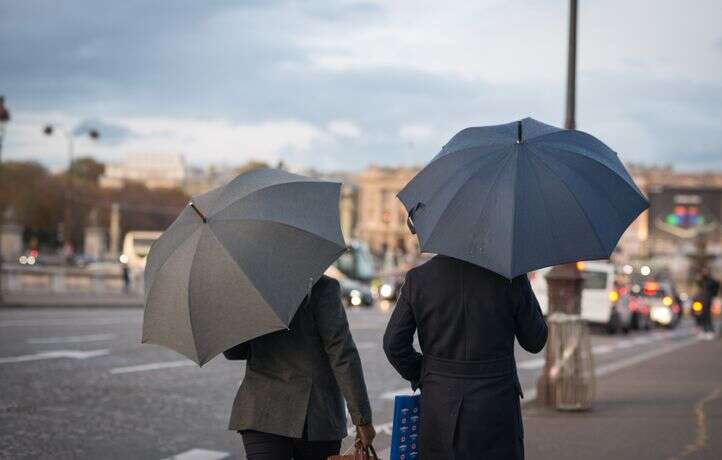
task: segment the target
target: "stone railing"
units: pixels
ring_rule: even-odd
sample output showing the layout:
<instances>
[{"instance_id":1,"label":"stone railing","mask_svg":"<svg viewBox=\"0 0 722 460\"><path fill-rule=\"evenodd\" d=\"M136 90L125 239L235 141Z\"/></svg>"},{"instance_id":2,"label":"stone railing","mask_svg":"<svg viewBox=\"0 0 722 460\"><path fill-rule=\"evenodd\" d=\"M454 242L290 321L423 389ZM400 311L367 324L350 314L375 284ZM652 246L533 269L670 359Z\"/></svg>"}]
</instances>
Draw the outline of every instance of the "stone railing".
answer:
<instances>
[{"instance_id":1,"label":"stone railing","mask_svg":"<svg viewBox=\"0 0 722 460\"><path fill-rule=\"evenodd\" d=\"M73 293L104 294L123 293L125 288L121 269L108 269L98 270L74 267L52 266L28 266L4 263L2 267L2 289L8 293L21 293L26 292L39 293ZM142 292L142 274L135 273L131 278L130 292Z\"/></svg>"}]
</instances>

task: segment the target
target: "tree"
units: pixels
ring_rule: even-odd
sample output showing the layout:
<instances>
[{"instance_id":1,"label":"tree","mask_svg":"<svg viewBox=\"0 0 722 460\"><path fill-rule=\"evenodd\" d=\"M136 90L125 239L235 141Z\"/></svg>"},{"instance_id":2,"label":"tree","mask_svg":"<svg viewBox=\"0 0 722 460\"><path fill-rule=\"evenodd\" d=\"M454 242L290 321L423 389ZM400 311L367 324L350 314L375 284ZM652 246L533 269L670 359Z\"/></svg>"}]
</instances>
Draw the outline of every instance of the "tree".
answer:
<instances>
[{"instance_id":1,"label":"tree","mask_svg":"<svg viewBox=\"0 0 722 460\"><path fill-rule=\"evenodd\" d=\"M70 167L70 174L74 177L90 183L97 184L100 176L105 172L105 165L90 157L81 157L73 161Z\"/></svg>"},{"instance_id":2,"label":"tree","mask_svg":"<svg viewBox=\"0 0 722 460\"><path fill-rule=\"evenodd\" d=\"M236 173L239 174L259 169L270 168L269 164L263 161L251 160L236 168Z\"/></svg>"}]
</instances>

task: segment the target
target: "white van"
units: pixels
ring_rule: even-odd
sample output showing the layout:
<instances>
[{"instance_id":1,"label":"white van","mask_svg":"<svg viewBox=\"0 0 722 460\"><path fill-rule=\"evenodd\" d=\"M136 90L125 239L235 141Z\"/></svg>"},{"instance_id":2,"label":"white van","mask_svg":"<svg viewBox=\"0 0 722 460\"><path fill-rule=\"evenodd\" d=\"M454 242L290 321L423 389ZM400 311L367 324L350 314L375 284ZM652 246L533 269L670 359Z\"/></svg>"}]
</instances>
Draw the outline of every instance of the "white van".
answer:
<instances>
[{"instance_id":1,"label":"white van","mask_svg":"<svg viewBox=\"0 0 722 460\"><path fill-rule=\"evenodd\" d=\"M130 231L125 234L123 245L123 254L125 262L131 270L138 269L145 269L146 258L153 243L161 236L162 232L158 231Z\"/></svg>"},{"instance_id":2,"label":"white van","mask_svg":"<svg viewBox=\"0 0 722 460\"><path fill-rule=\"evenodd\" d=\"M587 322L605 326L610 333L615 333L620 330L626 333L631 328L632 316L629 306L629 297L624 289L616 289L615 282L615 269L613 264L605 261L591 261L578 263L584 277L584 284L582 295L581 315ZM544 268L528 274L530 281L544 315L548 314L548 294L546 276L551 268Z\"/></svg>"}]
</instances>

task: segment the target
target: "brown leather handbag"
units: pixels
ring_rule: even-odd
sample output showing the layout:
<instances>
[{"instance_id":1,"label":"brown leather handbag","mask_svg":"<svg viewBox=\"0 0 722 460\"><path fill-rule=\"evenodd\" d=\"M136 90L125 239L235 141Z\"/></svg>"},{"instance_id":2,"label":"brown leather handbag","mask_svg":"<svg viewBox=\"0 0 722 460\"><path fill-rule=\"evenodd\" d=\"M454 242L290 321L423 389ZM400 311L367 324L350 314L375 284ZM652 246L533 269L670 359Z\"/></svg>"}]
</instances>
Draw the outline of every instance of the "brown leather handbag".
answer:
<instances>
[{"instance_id":1,"label":"brown leather handbag","mask_svg":"<svg viewBox=\"0 0 722 460\"><path fill-rule=\"evenodd\" d=\"M366 448L364 448L358 439L353 446L347 450L346 454L340 455L336 455L328 457L328 460L381 460L377 455L375 449L371 445ZM354 450L353 454L349 453Z\"/></svg>"}]
</instances>

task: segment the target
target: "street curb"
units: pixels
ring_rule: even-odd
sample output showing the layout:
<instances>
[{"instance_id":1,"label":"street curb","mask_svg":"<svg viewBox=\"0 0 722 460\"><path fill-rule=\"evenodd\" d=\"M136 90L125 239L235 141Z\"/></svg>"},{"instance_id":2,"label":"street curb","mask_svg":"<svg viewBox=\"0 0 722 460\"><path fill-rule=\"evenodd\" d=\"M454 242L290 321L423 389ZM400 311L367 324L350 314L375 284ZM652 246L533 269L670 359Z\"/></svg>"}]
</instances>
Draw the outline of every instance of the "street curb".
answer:
<instances>
[{"instance_id":1,"label":"street curb","mask_svg":"<svg viewBox=\"0 0 722 460\"><path fill-rule=\"evenodd\" d=\"M107 309L130 308L144 308L143 300L135 301L118 301L116 300L104 302L84 302L76 300L67 300L69 301L53 302L5 302L0 305L0 310L19 310L31 308L54 309L52 308L63 309L79 309L88 308Z\"/></svg>"}]
</instances>

